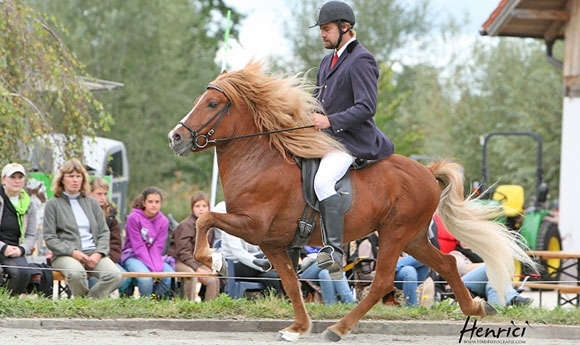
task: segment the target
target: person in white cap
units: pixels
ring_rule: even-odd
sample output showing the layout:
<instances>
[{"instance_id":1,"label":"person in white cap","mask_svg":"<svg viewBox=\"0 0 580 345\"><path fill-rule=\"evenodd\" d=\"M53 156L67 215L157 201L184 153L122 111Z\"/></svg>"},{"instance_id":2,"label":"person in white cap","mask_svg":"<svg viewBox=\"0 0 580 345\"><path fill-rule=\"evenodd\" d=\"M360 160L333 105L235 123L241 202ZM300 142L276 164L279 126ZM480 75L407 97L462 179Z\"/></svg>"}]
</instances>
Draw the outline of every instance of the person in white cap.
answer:
<instances>
[{"instance_id":1,"label":"person in white cap","mask_svg":"<svg viewBox=\"0 0 580 345\"><path fill-rule=\"evenodd\" d=\"M33 253L36 241L36 207L31 203L31 199L24 189L26 174L24 167L17 163L9 163L2 170L2 185L0 189L0 263L8 277L7 287L11 294L17 296L27 292L28 285L34 272L30 268L25 256Z\"/></svg>"}]
</instances>

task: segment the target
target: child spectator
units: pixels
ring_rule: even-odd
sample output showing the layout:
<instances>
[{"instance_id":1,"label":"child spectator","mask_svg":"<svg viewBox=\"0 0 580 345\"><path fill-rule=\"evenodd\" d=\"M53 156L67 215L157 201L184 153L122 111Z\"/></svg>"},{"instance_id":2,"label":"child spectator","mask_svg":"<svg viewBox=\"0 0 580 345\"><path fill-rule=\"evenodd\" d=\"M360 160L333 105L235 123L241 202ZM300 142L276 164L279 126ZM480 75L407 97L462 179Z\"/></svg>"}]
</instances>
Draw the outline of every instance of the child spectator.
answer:
<instances>
[{"instance_id":1,"label":"child spectator","mask_svg":"<svg viewBox=\"0 0 580 345\"><path fill-rule=\"evenodd\" d=\"M176 259L176 272L194 272L212 274L211 269L203 265L195 260L193 254L196 241L196 221L201 215L209 210L209 200L206 194L202 192L197 192L192 195L190 203L191 214L180 223L174 230L172 234L168 254ZM196 286L198 281L205 286L205 291L204 300L210 300L214 299L219 295L220 283L218 277L207 277L186 279L184 286L184 295L190 300L195 300L196 296ZM208 232L208 238L210 245L214 240L214 233L213 229Z\"/></svg>"},{"instance_id":2,"label":"child spectator","mask_svg":"<svg viewBox=\"0 0 580 345\"><path fill-rule=\"evenodd\" d=\"M132 203L132 210L127 218L126 227L126 240L122 251L121 262L123 267L129 272L174 272L174 270L164 258L163 254L169 230L169 220L161 211L163 198L161 190L156 187L147 187ZM140 296L150 296L154 293L158 296L168 295L171 278L163 278L160 284L154 284L153 278L143 277L145 278L132 278L130 285L126 291L120 291L131 296L135 284L138 288Z\"/></svg>"},{"instance_id":3,"label":"child spectator","mask_svg":"<svg viewBox=\"0 0 580 345\"><path fill-rule=\"evenodd\" d=\"M109 188L109 183L104 178L96 177L90 183L91 190L90 195L97 200L104 214L107 225L110 231L110 244L109 257L115 263L118 269L122 272L127 272L120 264L122 247L122 239L120 226L116 216L117 216L117 211L110 201L107 196ZM119 286L119 290L125 290L128 286L130 282L128 278L122 278ZM95 283L95 279L91 277L89 280L89 285L91 286Z\"/></svg>"}]
</instances>

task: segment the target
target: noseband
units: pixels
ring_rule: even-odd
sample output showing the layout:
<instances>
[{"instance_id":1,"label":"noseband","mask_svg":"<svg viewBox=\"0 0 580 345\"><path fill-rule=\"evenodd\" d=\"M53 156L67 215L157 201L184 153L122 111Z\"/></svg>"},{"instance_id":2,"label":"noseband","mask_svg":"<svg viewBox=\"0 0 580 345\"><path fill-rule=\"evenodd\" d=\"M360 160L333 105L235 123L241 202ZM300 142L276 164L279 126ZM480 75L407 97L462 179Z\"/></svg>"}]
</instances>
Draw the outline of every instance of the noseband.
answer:
<instances>
[{"instance_id":1,"label":"noseband","mask_svg":"<svg viewBox=\"0 0 580 345\"><path fill-rule=\"evenodd\" d=\"M231 102L228 98L228 103L217 113L201 126L198 130L194 130L182 121L177 123L181 125L189 131L192 138L192 151L205 148L209 143L216 143L216 140L210 140L210 138L215 132L215 130L221 122L226 114L228 113L231 106ZM207 87L208 90L213 89L218 91L227 97L225 93L222 89L215 85L210 84ZM199 134L199 130L200 131L209 126L214 120L216 122L206 134Z\"/></svg>"}]
</instances>

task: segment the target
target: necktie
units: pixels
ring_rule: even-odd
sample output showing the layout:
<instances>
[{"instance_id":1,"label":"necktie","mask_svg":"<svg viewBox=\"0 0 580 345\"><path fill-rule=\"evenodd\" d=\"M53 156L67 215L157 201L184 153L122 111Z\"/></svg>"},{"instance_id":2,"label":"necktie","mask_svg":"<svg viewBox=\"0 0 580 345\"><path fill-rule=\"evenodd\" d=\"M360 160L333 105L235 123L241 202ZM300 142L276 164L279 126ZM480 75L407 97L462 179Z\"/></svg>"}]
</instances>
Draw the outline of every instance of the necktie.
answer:
<instances>
[{"instance_id":1,"label":"necktie","mask_svg":"<svg viewBox=\"0 0 580 345\"><path fill-rule=\"evenodd\" d=\"M337 61L338 60L338 56L337 52L335 52L332 58L330 68L332 69Z\"/></svg>"}]
</instances>

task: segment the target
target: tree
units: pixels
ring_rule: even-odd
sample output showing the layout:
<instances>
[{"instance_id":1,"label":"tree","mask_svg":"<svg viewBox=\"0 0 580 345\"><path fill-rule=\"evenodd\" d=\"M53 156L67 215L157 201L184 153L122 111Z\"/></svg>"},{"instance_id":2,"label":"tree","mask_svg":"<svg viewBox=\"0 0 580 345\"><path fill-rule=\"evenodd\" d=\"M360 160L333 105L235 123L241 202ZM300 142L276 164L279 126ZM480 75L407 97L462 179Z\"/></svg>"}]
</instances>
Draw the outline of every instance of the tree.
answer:
<instances>
[{"instance_id":1,"label":"tree","mask_svg":"<svg viewBox=\"0 0 580 345\"><path fill-rule=\"evenodd\" d=\"M449 143L455 148L456 155L461 158L466 168L466 174L473 182L481 177L481 147L479 143L479 137L493 131L530 131L538 133L543 139L544 176L550 186L552 196L557 196L559 175L562 102L561 97L562 80L561 71L547 63L543 50L543 46L539 41L501 38L492 45L473 44L469 60L457 64L445 86L457 92L458 97L454 110L450 113L449 132L454 134L453 141ZM530 138L507 137L503 138L497 137L490 143L488 157L491 182L522 184L530 197L535 190L536 180L536 145Z\"/></svg>"},{"instance_id":2,"label":"tree","mask_svg":"<svg viewBox=\"0 0 580 345\"><path fill-rule=\"evenodd\" d=\"M359 39L375 56L379 64L393 62L393 53L404 47L411 40L416 40L426 34L429 29L428 12L428 0L420 0L416 6L410 6L405 2L398 0L375 1L371 0L353 0L352 6L356 19L355 28ZM316 0L305 0L300 2L295 2L292 8L292 22L286 24L286 34L294 51L292 60L286 64L286 69L291 68L296 71L303 71L318 67L321 59L329 51L325 51L319 36L319 28L310 28L316 21L315 16L317 9L323 2Z\"/></svg>"},{"instance_id":3,"label":"tree","mask_svg":"<svg viewBox=\"0 0 580 345\"><path fill-rule=\"evenodd\" d=\"M211 152L180 159L173 157L167 145L167 133L192 107L195 97L204 92L207 84L219 74L221 68L214 62L225 28L224 19L228 9L223 0L209 0L191 1L111 0L93 1L64 0L60 1L34 1L33 3L67 24L68 35L67 41L77 56L85 62L89 71L100 78L122 82L126 86L115 94L103 95L101 99L117 121L108 136L126 142L131 168L130 195L136 195L147 185L158 185L165 181L173 181L181 188L181 182L186 181L189 188L199 188L208 190L211 178L212 160ZM232 10L232 35L236 33L235 25L240 19L239 14Z\"/></svg>"},{"instance_id":4,"label":"tree","mask_svg":"<svg viewBox=\"0 0 580 345\"><path fill-rule=\"evenodd\" d=\"M29 147L45 134L57 132L65 134L68 139L65 158L79 155L82 149L82 142L73 139L83 135L93 135L98 131L108 131L113 122L112 118L84 85L79 76L88 76L82 65L71 52L54 29L59 26L57 22L34 11L17 0L2 0L0 4L2 11L0 18L0 120L2 124L0 139L0 161L20 161L23 148Z\"/></svg>"}]
</instances>

